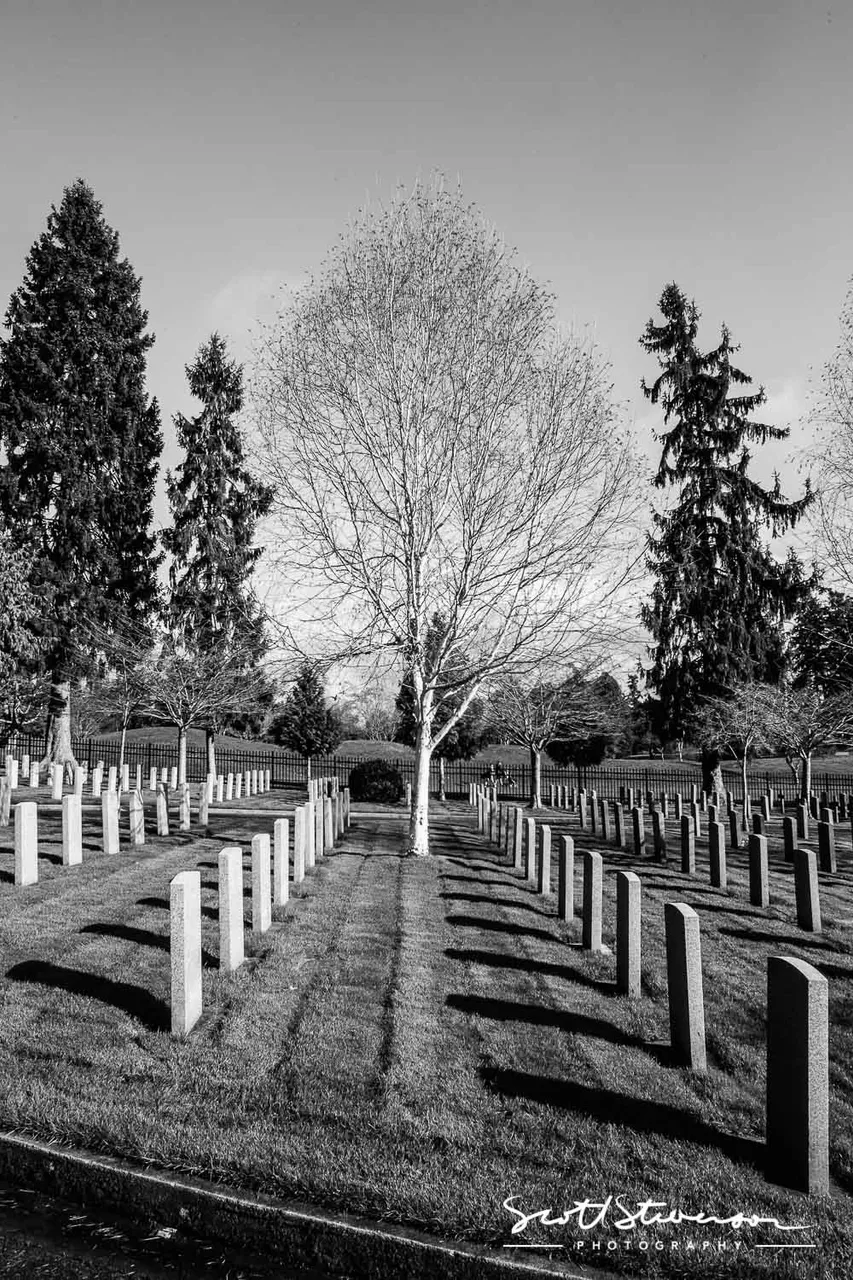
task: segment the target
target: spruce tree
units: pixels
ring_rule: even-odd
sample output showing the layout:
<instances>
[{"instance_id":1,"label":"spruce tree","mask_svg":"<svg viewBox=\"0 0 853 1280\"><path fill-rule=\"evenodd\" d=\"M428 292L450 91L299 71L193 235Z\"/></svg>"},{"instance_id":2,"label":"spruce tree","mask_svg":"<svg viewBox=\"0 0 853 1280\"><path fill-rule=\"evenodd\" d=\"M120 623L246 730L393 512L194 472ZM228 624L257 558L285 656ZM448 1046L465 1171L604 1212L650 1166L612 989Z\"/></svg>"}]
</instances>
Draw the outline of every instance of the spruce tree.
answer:
<instances>
[{"instance_id":1,"label":"spruce tree","mask_svg":"<svg viewBox=\"0 0 853 1280\"><path fill-rule=\"evenodd\" d=\"M276 743L305 757L327 754L335 750L342 740L342 728L335 711L326 704L323 685L315 668L310 662L305 661L279 715L272 722L270 734Z\"/></svg>"},{"instance_id":2,"label":"spruce tree","mask_svg":"<svg viewBox=\"0 0 853 1280\"><path fill-rule=\"evenodd\" d=\"M162 447L158 406L145 392L145 357L154 340L146 331L148 318L140 303L140 281L127 260L119 257L119 236L108 225L91 189L80 179L67 188L59 208L53 207L45 230L29 252L24 280L12 296L5 318L10 333L0 347L0 439L5 455L0 472L0 509L16 544L34 552L33 582L45 604L40 625L42 661L52 689L44 761L71 762L70 683L86 671L88 629L112 632L148 617L158 602L156 541L149 530L159 453Z\"/></svg>"},{"instance_id":3,"label":"spruce tree","mask_svg":"<svg viewBox=\"0 0 853 1280\"><path fill-rule=\"evenodd\" d=\"M202 404L201 412L189 419L179 414L174 419L179 443L186 455L174 474L167 474L167 491L173 518L173 526L162 533L163 544L171 556L168 612L171 634L185 650L207 655L215 651L233 667L246 670L258 665L265 651L263 623L249 582L260 550L254 546L256 523L269 509L273 492L255 480L245 466L242 435L236 418L243 406L243 368L228 357L226 342L215 332L201 347L186 373L191 391ZM224 719L214 719L206 728L210 771L214 773L213 742L215 732L224 726Z\"/></svg>"},{"instance_id":4,"label":"spruce tree","mask_svg":"<svg viewBox=\"0 0 853 1280\"><path fill-rule=\"evenodd\" d=\"M696 343L700 313L673 282L661 294L662 325L649 320L639 343L659 360L661 371L653 385L641 384L647 399L663 408L662 454L655 480L657 487L679 486L678 498L671 512L653 514L654 529L648 544L648 565L656 579L650 600L640 613L653 638L647 683L659 695L669 738L681 739L703 699L730 696L731 688L746 681L776 683L783 666L782 623L794 613L804 589L800 565L794 556L779 564L762 540L762 531L779 534L792 527L812 498L809 489L799 501L787 502L781 494L778 476L769 491L749 477L750 446L786 438L788 431L752 420L751 416L766 400L763 388L751 393L737 390L751 385L753 379L731 363L736 350L724 325L718 346L703 354ZM718 751L703 751L703 775L705 790L723 789Z\"/></svg>"}]
</instances>

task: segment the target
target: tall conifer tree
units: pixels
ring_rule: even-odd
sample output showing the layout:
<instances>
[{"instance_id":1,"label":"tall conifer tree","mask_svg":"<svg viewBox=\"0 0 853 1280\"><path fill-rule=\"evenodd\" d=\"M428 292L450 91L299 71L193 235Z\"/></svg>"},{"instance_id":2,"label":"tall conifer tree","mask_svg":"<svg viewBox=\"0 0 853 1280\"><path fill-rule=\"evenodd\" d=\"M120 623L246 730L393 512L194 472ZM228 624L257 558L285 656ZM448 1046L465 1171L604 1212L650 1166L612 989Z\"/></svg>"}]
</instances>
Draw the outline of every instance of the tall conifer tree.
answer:
<instances>
[{"instance_id":1,"label":"tall conifer tree","mask_svg":"<svg viewBox=\"0 0 853 1280\"><path fill-rule=\"evenodd\" d=\"M167 489L174 525L162 533L163 543L172 558L170 573L169 619L171 632L178 646L208 655L217 650L233 668L258 664L265 650L263 623L249 582L260 550L254 546L256 523L269 509L272 493L251 476L245 465L242 435L236 418L243 406L242 366L229 358L225 341L216 332L200 348L193 363L185 368L190 388L203 407L195 417L175 416L176 436L186 455L176 472L167 474ZM214 773L213 738L219 722L207 727L209 766Z\"/></svg>"},{"instance_id":2,"label":"tall conifer tree","mask_svg":"<svg viewBox=\"0 0 853 1280\"><path fill-rule=\"evenodd\" d=\"M783 499L778 479L769 491L749 477L750 446L786 438L787 430L750 420L766 399L763 387L752 393L730 394L733 388L748 387L753 380L730 362L737 349L724 326L717 348L702 354L697 345L699 312L674 283L665 287L659 303L663 324L649 320L639 343L658 359L662 372L651 386L642 381L644 395L664 410L663 452L655 481L657 487L680 486L674 509L653 515L654 531L649 538L648 564L656 579L650 602L642 608L642 617L653 638L648 684L659 695L669 736L680 738L703 698L726 696L733 685L747 681L776 682L782 669L782 622L791 616L804 591L801 569L795 556L779 564L761 538L762 530L778 534L793 526L812 498L808 488L802 499L791 503ZM723 789L718 753L706 752L702 758L705 789Z\"/></svg>"},{"instance_id":3,"label":"tall conifer tree","mask_svg":"<svg viewBox=\"0 0 853 1280\"><path fill-rule=\"evenodd\" d=\"M51 209L46 229L30 250L25 278L10 300L5 322L10 332L0 348L0 439L5 455L0 472L0 508L15 542L34 554L33 580L45 605L41 623L43 666L53 686L44 760L70 763L70 693L72 681L84 672L89 628L110 632L145 620L157 604L156 542L149 528L161 440L158 405L145 391L145 357L155 338L146 332L148 318L140 303L140 280L119 253L119 236L105 222L101 204L81 179L65 190L60 207Z\"/></svg>"}]
</instances>

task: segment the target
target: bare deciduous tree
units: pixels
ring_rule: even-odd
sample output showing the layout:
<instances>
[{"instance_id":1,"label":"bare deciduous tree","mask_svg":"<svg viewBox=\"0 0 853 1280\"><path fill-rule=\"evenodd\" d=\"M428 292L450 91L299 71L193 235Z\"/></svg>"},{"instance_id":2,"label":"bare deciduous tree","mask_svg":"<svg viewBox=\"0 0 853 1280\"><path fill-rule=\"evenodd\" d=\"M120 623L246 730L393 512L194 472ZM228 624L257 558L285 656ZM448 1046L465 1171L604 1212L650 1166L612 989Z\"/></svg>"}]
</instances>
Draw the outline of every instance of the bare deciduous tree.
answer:
<instances>
[{"instance_id":1,"label":"bare deciduous tree","mask_svg":"<svg viewBox=\"0 0 853 1280\"><path fill-rule=\"evenodd\" d=\"M811 791L811 767L814 754L829 747L848 746L853 742L853 690L845 689L831 695L825 695L815 683L811 682L797 688L786 684L768 690L765 712L766 736L785 755L794 769L794 762L799 762L800 794L807 800Z\"/></svg>"},{"instance_id":2,"label":"bare deciduous tree","mask_svg":"<svg viewBox=\"0 0 853 1280\"><path fill-rule=\"evenodd\" d=\"M333 656L394 650L412 674L417 720L416 767L408 850L428 854L428 788L431 755L486 682L503 673L525 674L554 654L600 640L623 566L635 552L633 520L635 465L613 415L605 369L591 342L556 334L553 299L517 263L498 235L455 194L434 186L418 187L386 208L362 215L332 253L323 276L297 297L259 351L254 390L258 434L257 465L275 493L267 546L277 550L276 571L288 586L289 635ZM462 646L465 666L445 678L446 659ZM445 625L437 644L426 644L431 621L438 614ZM454 700L453 714L435 727L440 700Z\"/></svg>"},{"instance_id":3,"label":"bare deciduous tree","mask_svg":"<svg viewBox=\"0 0 853 1280\"><path fill-rule=\"evenodd\" d=\"M824 564L836 584L848 590L853 588L853 283L852 281L841 314L841 335L835 351L823 370L822 389L813 415L822 428L818 451L816 520L822 546Z\"/></svg>"},{"instance_id":4,"label":"bare deciduous tree","mask_svg":"<svg viewBox=\"0 0 853 1280\"><path fill-rule=\"evenodd\" d=\"M691 734L698 743L728 754L740 764L744 797L748 795L748 762L751 754L761 747L771 745L772 733L772 710L779 692L778 688L759 682L744 682L729 690L728 695L704 699L691 725Z\"/></svg>"},{"instance_id":5,"label":"bare deciduous tree","mask_svg":"<svg viewBox=\"0 0 853 1280\"><path fill-rule=\"evenodd\" d=\"M167 644L162 650L150 673L150 679L141 709L145 715L176 727L178 731L178 759L179 781L186 782L187 733L190 728L206 728L226 717L245 713L265 693L266 685L262 671L258 667L247 668L244 653L236 653L231 645L224 654L212 649L200 654ZM215 773L215 766L208 749L208 770Z\"/></svg>"},{"instance_id":6,"label":"bare deciduous tree","mask_svg":"<svg viewBox=\"0 0 853 1280\"><path fill-rule=\"evenodd\" d=\"M605 731L609 724L609 718L601 700L581 675L574 673L557 681L504 679L490 692L487 707L487 722L491 730L502 741L526 747L530 754L531 777L530 808L542 808L541 787L541 754L554 742L566 740L568 733L574 739Z\"/></svg>"}]
</instances>

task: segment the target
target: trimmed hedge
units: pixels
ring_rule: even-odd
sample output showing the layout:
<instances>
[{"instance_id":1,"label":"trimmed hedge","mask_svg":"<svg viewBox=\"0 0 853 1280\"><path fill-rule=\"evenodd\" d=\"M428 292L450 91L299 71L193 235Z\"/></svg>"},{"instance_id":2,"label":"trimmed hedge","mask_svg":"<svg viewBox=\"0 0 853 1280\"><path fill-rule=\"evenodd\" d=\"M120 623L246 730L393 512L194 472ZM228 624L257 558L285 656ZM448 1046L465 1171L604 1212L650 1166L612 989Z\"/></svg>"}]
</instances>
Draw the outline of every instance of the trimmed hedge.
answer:
<instances>
[{"instance_id":1,"label":"trimmed hedge","mask_svg":"<svg viewBox=\"0 0 853 1280\"><path fill-rule=\"evenodd\" d=\"M385 759L371 759L361 763L350 771L348 783L352 800L371 801L392 804L398 803L404 794L405 786L400 772Z\"/></svg>"}]
</instances>

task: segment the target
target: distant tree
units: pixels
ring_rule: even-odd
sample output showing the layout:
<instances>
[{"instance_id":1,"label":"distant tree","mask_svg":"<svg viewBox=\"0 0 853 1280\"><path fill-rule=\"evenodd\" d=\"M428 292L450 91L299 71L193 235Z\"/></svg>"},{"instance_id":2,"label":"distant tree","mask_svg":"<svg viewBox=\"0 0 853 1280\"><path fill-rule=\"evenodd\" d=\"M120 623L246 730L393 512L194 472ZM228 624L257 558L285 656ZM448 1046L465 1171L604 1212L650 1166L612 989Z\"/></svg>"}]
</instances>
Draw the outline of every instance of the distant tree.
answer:
<instances>
[{"instance_id":1,"label":"distant tree","mask_svg":"<svg viewBox=\"0 0 853 1280\"><path fill-rule=\"evenodd\" d=\"M819 430L807 460L817 471L818 497L816 521L821 543L820 556L832 585L847 591L853 590L853 283L852 279L842 308L839 343L823 371L821 387L812 415Z\"/></svg>"},{"instance_id":2,"label":"distant tree","mask_svg":"<svg viewBox=\"0 0 853 1280\"><path fill-rule=\"evenodd\" d=\"M692 738L700 745L727 754L740 763L743 795L748 796L748 761L760 748L770 746L772 737L772 721L771 710L777 687L753 682L746 682L726 691L726 695L706 699L697 711L690 729Z\"/></svg>"},{"instance_id":3,"label":"distant tree","mask_svg":"<svg viewBox=\"0 0 853 1280\"><path fill-rule=\"evenodd\" d=\"M624 740L628 723L628 703L617 681L606 672L592 679L583 679L579 675L569 682L565 707L547 749L549 755L557 764L572 764L579 768L598 764Z\"/></svg>"},{"instance_id":4,"label":"distant tree","mask_svg":"<svg viewBox=\"0 0 853 1280\"><path fill-rule=\"evenodd\" d=\"M853 685L853 598L836 591L822 588L816 583L797 613L790 639L790 655L794 687L801 687L813 682L823 694L828 694Z\"/></svg>"},{"instance_id":5,"label":"distant tree","mask_svg":"<svg viewBox=\"0 0 853 1280\"><path fill-rule=\"evenodd\" d=\"M312 663L305 662L280 711L271 724L270 731L274 741L287 749L305 757L332 753L342 741L341 725L335 712L326 702L323 686L316 668Z\"/></svg>"},{"instance_id":6,"label":"distant tree","mask_svg":"<svg viewBox=\"0 0 853 1280\"><path fill-rule=\"evenodd\" d=\"M150 683L141 709L147 717L173 726L178 730L179 780L184 783L187 777L187 736L190 728L207 728L211 723L226 720L252 706L263 690L262 676L248 664L244 653L234 653L233 647L220 653L215 647L201 653L176 646L170 638L163 646L153 665Z\"/></svg>"},{"instance_id":7,"label":"distant tree","mask_svg":"<svg viewBox=\"0 0 853 1280\"><path fill-rule=\"evenodd\" d=\"M135 717L146 710L151 702L159 676L158 655L162 648L162 640L158 643L152 628L144 623L134 625L127 622L116 632L90 626L79 638L85 652L95 656L92 672L85 687L76 697L83 713L77 720L77 731L84 737L90 731L97 732L105 722L120 731L119 770L124 765L128 730Z\"/></svg>"},{"instance_id":8,"label":"distant tree","mask_svg":"<svg viewBox=\"0 0 853 1280\"><path fill-rule=\"evenodd\" d=\"M532 809L542 808L541 777L542 754L546 751L558 763L566 763L571 756L561 749L570 735L577 738L602 726L602 708L589 683L580 674L572 673L562 678L540 679L526 683L516 680L505 680L491 690L487 706L487 722L494 737L501 741L523 746L529 751L531 777L529 802Z\"/></svg>"},{"instance_id":9,"label":"distant tree","mask_svg":"<svg viewBox=\"0 0 853 1280\"><path fill-rule=\"evenodd\" d=\"M261 550L254 545L256 524L270 508L271 490L251 477L245 463L242 435L236 420L243 406L242 366L228 358L226 342L215 332L199 349L193 363L185 367L190 389L204 407L193 419L180 414L174 418L178 441L186 456L175 472L167 474L167 491L174 523L161 534L164 547L171 556L167 613L170 630L181 645L204 656L214 651L228 655L228 665L233 669L239 656L250 668L259 665L266 649L263 621L249 582ZM222 719L205 725L209 771L215 773L214 735L226 726Z\"/></svg>"},{"instance_id":10,"label":"distant tree","mask_svg":"<svg viewBox=\"0 0 853 1280\"><path fill-rule=\"evenodd\" d=\"M811 792L812 756L831 747L849 747L853 741L853 690L847 688L825 695L817 682L811 681L796 687L787 681L770 691L767 702L767 736L786 757L795 773L799 772L800 793L807 800Z\"/></svg>"},{"instance_id":11,"label":"distant tree","mask_svg":"<svg viewBox=\"0 0 853 1280\"><path fill-rule=\"evenodd\" d=\"M652 404L661 404L664 416L663 451L655 482L658 487L679 486L675 508L653 515L654 532L649 538L648 566L655 578L651 599L640 611L652 637L648 685L660 698L669 738L679 741L705 699L725 697L727 690L744 682L777 682L783 670L783 622L791 617L804 592L801 566L792 553L784 564L777 562L760 540L762 526L777 535L793 526L812 499L809 488L800 500L788 503L782 497L777 476L773 490L766 490L748 476L749 446L786 438L788 431L753 421L749 416L766 401L763 388L752 394L729 394L731 389L750 385L752 379L730 362L737 349L724 326L718 347L702 353L697 346L699 311L673 283L661 294L662 325L650 319L639 342L658 359L662 372L651 386L642 381L642 390ZM719 751L703 750L703 783L708 793L723 790Z\"/></svg>"},{"instance_id":12,"label":"distant tree","mask_svg":"<svg viewBox=\"0 0 853 1280\"><path fill-rule=\"evenodd\" d=\"M147 315L140 306L140 283L127 260L119 257L119 236L105 223L100 202L81 179L65 190L59 209L52 208L46 229L30 250L25 278L11 298L5 319L10 332L0 348L0 511L17 546L33 549L32 582L43 602L39 623L42 667L51 685L44 760L71 764L70 701L72 682L84 673L88 658L76 640L90 623L110 631L123 618L140 619L153 612L158 598L156 542L149 530L158 460L162 444L157 403L145 392L145 359L154 338L146 333Z\"/></svg>"}]
</instances>

